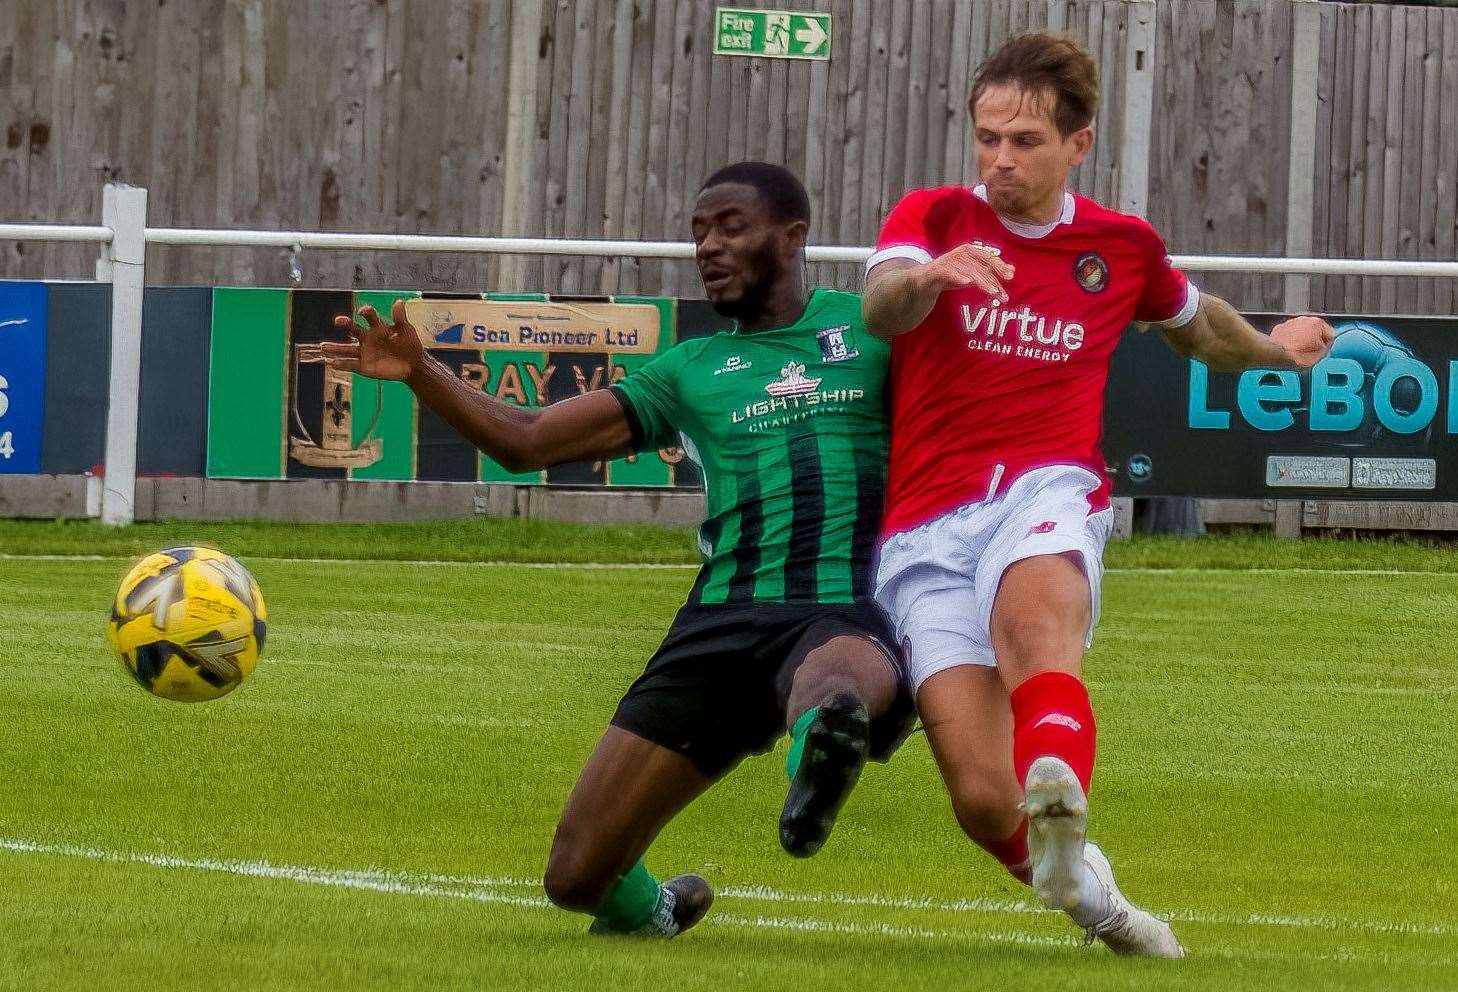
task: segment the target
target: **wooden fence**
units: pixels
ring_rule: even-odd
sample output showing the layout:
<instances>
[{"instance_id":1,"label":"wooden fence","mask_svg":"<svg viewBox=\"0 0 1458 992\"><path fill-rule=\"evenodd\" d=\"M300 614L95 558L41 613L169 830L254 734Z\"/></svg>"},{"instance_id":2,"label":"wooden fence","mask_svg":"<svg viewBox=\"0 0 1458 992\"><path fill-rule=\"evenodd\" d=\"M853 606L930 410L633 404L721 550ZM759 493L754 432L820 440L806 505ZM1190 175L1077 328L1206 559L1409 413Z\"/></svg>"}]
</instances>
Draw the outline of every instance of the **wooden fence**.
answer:
<instances>
[{"instance_id":1,"label":"wooden fence","mask_svg":"<svg viewBox=\"0 0 1458 992\"><path fill-rule=\"evenodd\" d=\"M1080 191L1117 205L1130 34L1137 0L756 0L757 7L831 11L834 55L827 64L712 56L713 2L693 0L12 0L0 4L0 221L96 222L102 182L118 178L149 187L152 225L682 239L697 185L715 166L746 157L783 161L805 178L814 211L813 241L826 244L870 244L886 211L907 188L973 178L965 102L971 71L1003 39L1030 28L1067 31L1100 59L1104 94L1095 153L1077 177ZM1284 254L1291 203L1310 193L1312 250L1335 256L1454 258L1458 120L1458 11L1320 3L1318 17L1301 21L1291 0L1158 0L1155 10L1152 114L1129 124L1150 129L1148 213L1176 252ZM686 263L598 259L504 260L471 256L312 252L301 258L303 285L695 293L698 282ZM280 284L290 279L286 251L152 247L150 282ZM1453 287L1430 280L1314 279L1312 305L1339 309L1453 312ZM1287 180L1292 123L1292 54L1300 22L1320 32L1313 176ZM0 244L0 277L90 274L89 248ZM1281 307L1284 284L1273 277L1231 276L1200 281L1245 306ZM815 279L854 286L856 266L819 266Z\"/></svg>"}]
</instances>

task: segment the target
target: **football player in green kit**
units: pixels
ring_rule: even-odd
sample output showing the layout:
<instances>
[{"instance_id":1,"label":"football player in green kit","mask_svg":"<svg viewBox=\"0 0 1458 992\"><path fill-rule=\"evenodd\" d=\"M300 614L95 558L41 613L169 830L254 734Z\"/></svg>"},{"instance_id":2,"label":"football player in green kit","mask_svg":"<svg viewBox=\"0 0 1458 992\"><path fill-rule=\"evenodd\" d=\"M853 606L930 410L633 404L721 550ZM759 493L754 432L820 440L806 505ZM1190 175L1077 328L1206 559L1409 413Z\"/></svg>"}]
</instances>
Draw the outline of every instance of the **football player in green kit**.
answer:
<instances>
[{"instance_id":1,"label":"football player in green kit","mask_svg":"<svg viewBox=\"0 0 1458 992\"><path fill-rule=\"evenodd\" d=\"M735 331L682 341L615 385L533 410L492 399L428 355L397 302L389 322L369 307L335 322L358 340L323 345L330 364L375 378L404 380L421 401L502 466L522 470L680 445L704 470L708 513L698 535L705 565L661 646L624 696L571 793L555 833L544 882L554 904L594 916L591 932L672 936L699 922L713 899L707 881L688 873L660 882L644 867L644 853L669 820L748 755L768 751L784 731L790 731L789 790L780 821L780 843L794 856L819 851L867 759L886 760L910 731L913 713L892 631L872 598L872 559L882 511L887 445L885 401L889 347L863 331L858 295L806 287L804 253L809 221L809 199L797 178L781 166L748 162L719 169L701 187L691 219L697 266L714 309L737 321Z\"/></svg>"}]
</instances>

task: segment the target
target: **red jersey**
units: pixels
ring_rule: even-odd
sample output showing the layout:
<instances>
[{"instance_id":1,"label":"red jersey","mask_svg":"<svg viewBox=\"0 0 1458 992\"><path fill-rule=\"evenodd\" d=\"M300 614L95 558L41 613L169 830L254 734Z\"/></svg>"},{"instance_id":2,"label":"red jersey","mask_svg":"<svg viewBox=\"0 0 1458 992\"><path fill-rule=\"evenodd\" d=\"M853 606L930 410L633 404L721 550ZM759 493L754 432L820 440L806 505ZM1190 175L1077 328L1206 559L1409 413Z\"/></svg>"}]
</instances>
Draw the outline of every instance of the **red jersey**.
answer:
<instances>
[{"instance_id":1,"label":"red jersey","mask_svg":"<svg viewBox=\"0 0 1458 992\"><path fill-rule=\"evenodd\" d=\"M984 186L916 190L906 195L887 218L868 268L893 257L927 262L961 244L981 244L1016 268L1001 306L977 287L944 292L922 324L893 340L891 375L892 437L884 533L910 529L961 506L992 497L1029 469L1054 464L1085 466L1105 481L1090 497L1093 511L1107 507L1109 488L1100 447L1105 387L1113 352L1124 329L1135 319L1177 328L1194 318L1199 292L1170 262L1162 238L1145 220L1112 211L1087 198L1065 193L1063 213L1054 223L1036 227L1002 219L986 202Z\"/></svg>"}]
</instances>

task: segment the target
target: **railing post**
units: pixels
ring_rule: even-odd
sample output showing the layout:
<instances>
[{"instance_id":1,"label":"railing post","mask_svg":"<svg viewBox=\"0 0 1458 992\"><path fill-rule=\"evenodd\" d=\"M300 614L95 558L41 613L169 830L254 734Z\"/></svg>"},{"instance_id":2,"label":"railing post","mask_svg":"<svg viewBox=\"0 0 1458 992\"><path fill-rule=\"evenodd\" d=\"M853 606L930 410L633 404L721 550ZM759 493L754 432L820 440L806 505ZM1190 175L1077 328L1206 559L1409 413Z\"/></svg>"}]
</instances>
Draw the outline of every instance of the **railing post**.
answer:
<instances>
[{"instance_id":1,"label":"railing post","mask_svg":"<svg viewBox=\"0 0 1458 992\"><path fill-rule=\"evenodd\" d=\"M1292 4L1291 75L1290 107L1291 131L1289 141L1288 160L1285 251L1288 257L1310 257L1313 251L1313 213L1318 75L1320 56L1320 13L1316 0L1297 0ZM1278 538L1295 539L1301 537L1303 521L1302 502L1298 500L1276 500L1275 533ZM1310 275L1288 275L1284 279L1283 306L1287 313L1296 314L1310 310Z\"/></svg>"},{"instance_id":2,"label":"railing post","mask_svg":"<svg viewBox=\"0 0 1458 992\"><path fill-rule=\"evenodd\" d=\"M98 277L109 276L111 285L110 367L101 520L110 527L130 524L134 517L138 425L147 189L121 184L106 184L103 195L103 224L113 231L112 241L103 249L103 259L97 263Z\"/></svg>"},{"instance_id":3,"label":"railing post","mask_svg":"<svg viewBox=\"0 0 1458 992\"><path fill-rule=\"evenodd\" d=\"M1288 159L1285 253L1287 257L1310 257L1313 250L1313 227L1318 81L1320 66L1320 11L1316 0L1300 0L1292 5L1291 78L1290 112L1291 124ZM1284 307L1288 313L1303 313L1310 308L1310 275L1286 275L1284 283Z\"/></svg>"},{"instance_id":4,"label":"railing post","mask_svg":"<svg viewBox=\"0 0 1458 992\"><path fill-rule=\"evenodd\" d=\"M1123 125L1118 164L1118 210L1143 217L1147 215L1153 104L1154 66L1156 38L1156 10L1154 0L1135 0L1126 6L1127 26L1124 59Z\"/></svg>"},{"instance_id":5,"label":"railing post","mask_svg":"<svg viewBox=\"0 0 1458 992\"><path fill-rule=\"evenodd\" d=\"M537 178L531 170L532 152L536 138L535 126L537 103L537 51L542 22L542 0L517 0L511 6L511 39L510 60L507 69L507 114L503 169L503 195L501 231L509 235L521 234L525 226L524 214L530 186ZM499 265L497 287L508 292L521 292L527 289L522 283L525 266L520 256L505 256Z\"/></svg>"}]
</instances>

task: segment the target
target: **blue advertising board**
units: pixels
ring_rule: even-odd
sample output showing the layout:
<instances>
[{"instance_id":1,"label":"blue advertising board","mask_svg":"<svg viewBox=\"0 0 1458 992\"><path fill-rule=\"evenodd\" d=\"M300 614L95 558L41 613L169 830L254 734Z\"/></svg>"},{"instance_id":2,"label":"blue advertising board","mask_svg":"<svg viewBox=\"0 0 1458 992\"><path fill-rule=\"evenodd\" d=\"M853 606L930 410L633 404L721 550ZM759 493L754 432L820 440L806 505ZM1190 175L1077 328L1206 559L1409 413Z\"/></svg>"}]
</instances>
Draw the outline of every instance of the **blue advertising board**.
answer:
<instances>
[{"instance_id":1,"label":"blue advertising board","mask_svg":"<svg viewBox=\"0 0 1458 992\"><path fill-rule=\"evenodd\" d=\"M47 288L41 282L0 282L0 474L32 474L40 471L45 385Z\"/></svg>"},{"instance_id":2,"label":"blue advertising board","mask_svg":"<svg viewBox=\"0 0 1458 992\"><path fill-rule=\"evenodd\" d=\"M1116 494L1125 495L1190 495L1211 497L1382 500L1458 500L1458 329L1453 318L1328 316L1337 335L1329 356L1307 371L1254 369L1235 374L1214 372L1199 362L1178 357L1156 334L1126 333L1115 357L1108 386L1104 447ZM1273 313L1248 315L1259 329L1268 330L1285 317Z\"/></svg>"}]
</instances>

